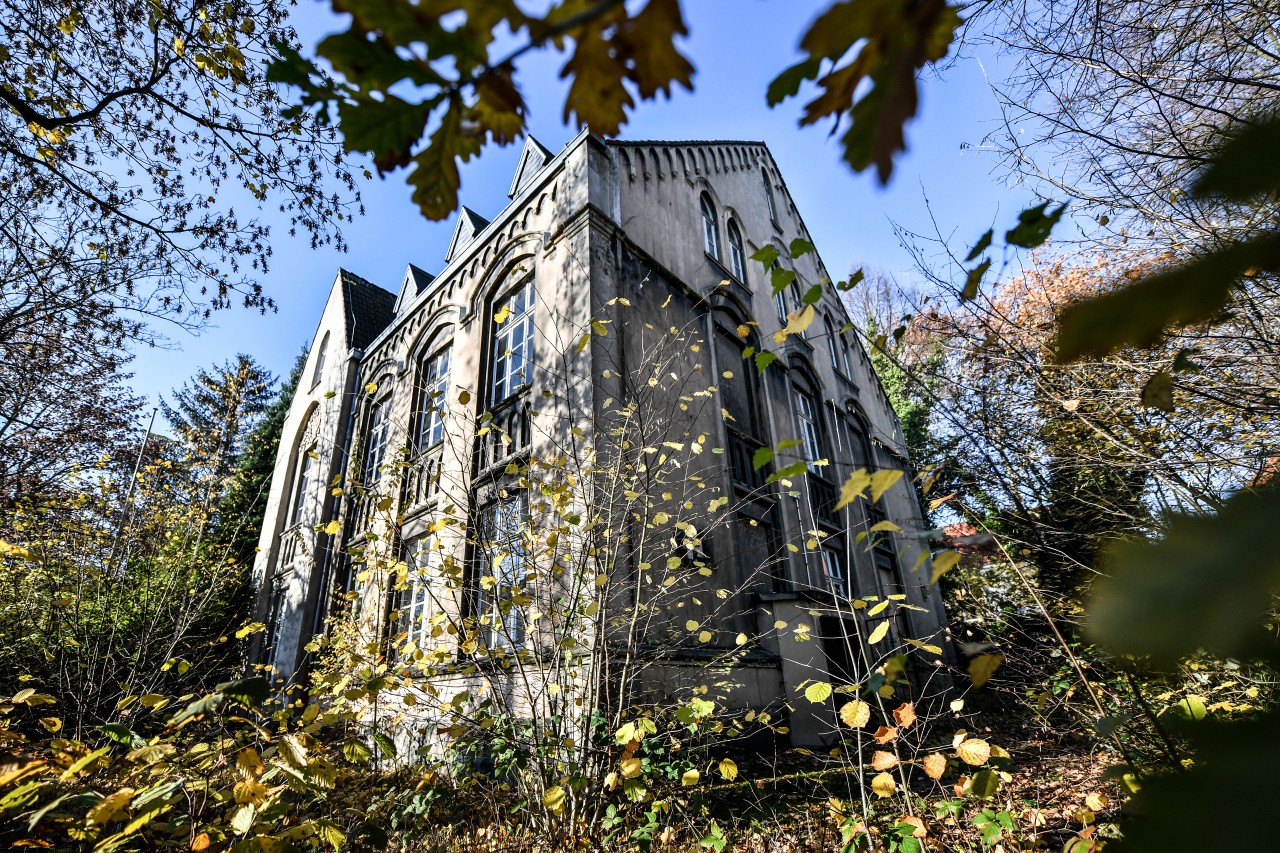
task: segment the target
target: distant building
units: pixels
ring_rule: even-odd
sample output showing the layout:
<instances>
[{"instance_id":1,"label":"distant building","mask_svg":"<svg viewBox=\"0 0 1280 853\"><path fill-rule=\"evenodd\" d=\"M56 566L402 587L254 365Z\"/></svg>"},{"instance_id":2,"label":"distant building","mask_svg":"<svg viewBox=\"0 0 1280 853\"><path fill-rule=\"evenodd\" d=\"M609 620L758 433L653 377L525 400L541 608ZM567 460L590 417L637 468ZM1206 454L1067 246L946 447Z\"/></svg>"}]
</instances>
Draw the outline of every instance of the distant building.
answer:
<instances>
[{"instance_id":1,"label":"distant building","mask_svg":"<svg viewBox=\"0 0 1280 853\"><path fill-rule=\"evenodd\" d=\"M673 690L688 672L756 637L736 663L734 702L746 708L797 708L789 723L793 743L817 743L831 726L831 709L797 701L807 680L852 679L867 668L846 640L890 620L890 637L941 638L945 614L920 565L927 548L910 474L875 504L861 499L836 511L839 487L854 469L907 469L904 436L833 287L825 287L810 328L777 344L772 337L827 272L815 252L791 260L787 248L809 234L764 143L728 141L608 142L583 133L557 154L528 139L504 207L490 221L464 207L438 273L409 266L397 295L340 270L325 308L284 430L256 565L259 617L268 627L260 654L288 679L306 665L305 646L340 601L355 600L362 631L463 655L460 636L428 630L442 618L474 620L479 642L516 651L534 639L512 555L528 552L516 540L542 495L520 472L587 446L594 455L574 482L594 482L595 497L575 497L573 537L604 534L588 518L604 491L594 466L643 466L663 455L707 450L642 502L698 514L696 538L661 530L653 561L636 545L606 570L609 614L661 612L640 589L652 564L708 566L706 594L691 592L632 638L630 652L661 648L662 664L646 676L649 691ZM672 352L648 402L675 449L643 448L605 435L619 407L629 405L664 345ZM769 272L750 256L773 245L796 280L775 296ZM408 576L370 570L375 553L406 559ZM626 510L612 536L634 524L632 542L646 529L638 512ZM809 474L770 483L769 473L807 462ZM889 607L850 606L859 596L896 597ZM438 530L442 512L461 519L453 536ZM777 355L763 372L748 348ZM767 463L756 452L794 440ZM367 547L367 562L352 565L347 551ZM441 580L441 560L460 568L450 581ZM678 639L696 621L698 642ZM489 548L463 531L485 531Z\"/></svg>"}]
</instances>

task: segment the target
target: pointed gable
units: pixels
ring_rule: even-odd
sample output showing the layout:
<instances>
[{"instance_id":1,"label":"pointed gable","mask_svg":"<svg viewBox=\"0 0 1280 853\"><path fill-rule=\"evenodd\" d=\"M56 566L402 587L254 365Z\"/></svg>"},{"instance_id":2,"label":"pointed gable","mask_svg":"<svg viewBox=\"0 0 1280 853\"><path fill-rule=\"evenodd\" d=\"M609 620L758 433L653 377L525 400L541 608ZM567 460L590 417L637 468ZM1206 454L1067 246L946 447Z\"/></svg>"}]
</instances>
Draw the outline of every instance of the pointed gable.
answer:
<instances>
[{"instance_id":1,"label":"pointed gable","mask_svg":"<svg viewBox=\"0 0 1280 853\"><path fill-rule=\"evenodd\" d=\"M531 136L526 136L525 142L511 186L508 192L508 197L513 198L525 188L554 156L551 152Z\"/></svg>"},{"instance_id":2,"label":"pointed gable","mask_svg":"<svg viewBox=\"0 0 1280 853\"><path fill-rule=\"evenodd\" d=\"M397 315L415 301L418 296L425 291L434 279L434 275L410 263L405 274L400 292L395 304L394 313Z\"/></svg>"},{"instance_id":3,"label":"pointed gable","mask_svg":"<svg viewBox=\"0 0 1280 853\"><path fill-rule=\"evenodd\" d=\"M344 269L339 269L339 275L344 311L346 342L351 349L363 350L389 325L394 316L392 311L396 298L394 294Z\"/></svg>"},{"instance_id":4,"label":"pointed gable","mask_svg":"<svg viewBox=\"0 0 1280 853\"><path fill-rule=\"evenodd\" d=\"M446 264L450 261L460 252L490 223L485 219L467 207L461 207L455 229L445 257Z\"/></svg>"}]
</instances>

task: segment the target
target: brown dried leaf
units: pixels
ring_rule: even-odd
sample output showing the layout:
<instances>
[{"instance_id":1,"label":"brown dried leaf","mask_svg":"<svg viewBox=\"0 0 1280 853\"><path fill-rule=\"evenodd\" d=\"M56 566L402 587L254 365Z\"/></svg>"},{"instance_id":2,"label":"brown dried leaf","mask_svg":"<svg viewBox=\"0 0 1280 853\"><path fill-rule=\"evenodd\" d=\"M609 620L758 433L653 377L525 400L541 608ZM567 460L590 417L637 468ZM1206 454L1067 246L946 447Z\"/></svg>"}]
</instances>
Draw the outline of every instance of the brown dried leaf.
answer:
<instances>
[{"instance_id":1,"label":"brown dried leaf","mask_svg":"<svg viewBox=\"0 0 1280 853\"><path fill-rule=\"evenodd\" d=\"M901 705L893 712L893 716L899 728L908 728L916 721L917 717L915 712L913 703L908 702Z\"/></svg>"},{"instance_id":2,"label":"brown dried leaf","mask_svg":"<svg viewBox=\"0 0 1280 853\"><path fill-rule=\"evenodd\" d=\"M886 751L878 750L872 754L871 764L874 769L878 771L885 771L895 767L898 763L897 757L892 753Z\"/></svg>"},{"instance_id":3,"label":"brown dried leaf","mask_svg":"<svg viewBox=\"0 0 1280 853\"><path fill-rule=\"evenodd\" d=\"M877 743L882 745L890 742L894 740L898 737L898 729L895 727L890 727L880 726L877 731L872 735Z\"/></svg>"},{"instance_id":4,"label":"brown dried leaf","mask_svg":"<svg viewBox=\"0 0 1280 853\"><path fill-rule=\"evenodd\" d=\"M926 775L935 780L939 780L944 774L946 769L947 761L946 757L940 753L932 753L924 758L923 763L923 768Z\"/></svg>"}]
</instances>

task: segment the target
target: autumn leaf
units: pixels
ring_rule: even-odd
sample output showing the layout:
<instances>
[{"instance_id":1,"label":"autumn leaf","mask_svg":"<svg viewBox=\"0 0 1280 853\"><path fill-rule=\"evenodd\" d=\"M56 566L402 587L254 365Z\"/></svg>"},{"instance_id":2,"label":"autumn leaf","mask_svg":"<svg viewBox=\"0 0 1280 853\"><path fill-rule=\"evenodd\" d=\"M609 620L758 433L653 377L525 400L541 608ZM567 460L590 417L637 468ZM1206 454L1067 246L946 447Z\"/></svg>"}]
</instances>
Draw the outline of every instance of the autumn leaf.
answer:
<instances>
[{"instance_id":1,"label":"autumn leaf","mask_svg":"<svg viewBox=\"0 0 1280 853\"><path fill-rule=\"evenodd\" d=\"M783 344L789 336L801 334L811 326L816 316L816 308L812 305L807 305L788 314L788 319L784 328L774 333L773 338L776 343Z\"/></svg>"},{"instance_id":2,"label":"autumn leaf","mask_svg":"<svg viewBox=\"0 0 1280 853\"><path fill-rule=\"evenodd\" d=\"M888 633L890 625L889 620L885 619L876 626L867 638L867 644L872 645L878 643L884 639Z\"/></svg>"},{"instance_id":3,"label":"autumn leaf","mask_svg":"<svg viewBox=\"0 0 1280 853\"><path fill-rule=\"evenodd\" d=\"M937 780L941 779L945 772L947 764L947 760L945 756L940 753L932 753L924 758L923 763L923 768L926 775L930 778Z\"/></svg>"},{"instance_id":4,"label":"autumn leaf","mask_svg":"<svg viewBox=\"0 0 1280 853\"><path fill-rule=\"evenodd\" d=\"M909 728L917 719L913 703L908 702L901 705L893 711L893 716L899 728Z\"/></svg>"},{"instance_id":5,"label":"autumn leaf","mask_svg":"<svg viewBox=\"0 0 1280 853\"><path fill-rule=\"evenodd\" d=\"M887 798L893 795L897 789L897 784L893 777L887 772L882 772L873 778L871 785L872 791L878 796L882 798Z\"/></svg>"},{"instance_id":6,"label":"autumn leaf","mask_svg":"<svg viewBox=\"0 0 1280 853\"><path fill-rule=\"evenodd\" d=\"M834 509L839 510L851 503L855 500L864 496L872 483L872 477L863 469L857 469L847 479L841 488L839 497Z\"/></svg>"},{"instance_id":7,"label":"autumn leaf","mask_svg":"<svg viewBox=\"0 0 1280 853\"><path fill-rule=\"evenodd\" d=\"M86 815L87 822L91 824L102 825L124 819L129 813L129 804L135 790L131 788L122 788L105 796L89 809Z\"/></svg>"},{"instance_id":8,"label":"autumn leaf","mask_svg":"<svg viewBox=\"0 0 1280 853\"><path fill-rule=\"evenodd\" d=\"M886 771L894 767L898 764L898 759L893 753L881 750L877 750L872 754L871 764L874 769L880 771Z\"/></svg>"},{"instance_id":9,"label":"autumn leaf","mask_svg":"<svg viewBox=\"0 0 1280 853\"><path fill-rule=\"evenodd\" d=\"M968 671L974 688L978 689L984 686L1005 659L1003 655L979 655L971 660L968 667Z\"/></svg>"},{"instance_id":10,"label":"autumn leaf","mask_svg":"<svg viewBox=\"0 0 1280 853\"><path fill-rule=\"evenodd\" d=\"M805 698L810 702L815 704L825 702L832 694L832 687L830 683L826 682L814 682L807 687L804 692Z\"/></svg>"},{"instance_id":11,"label":"autumn leaf","mask_svg":"<svg viewBox=\"0 0 1280 853\"><path fill-rule=\"evenodd\" d=\"M695 769L691 769L684 772L681 778L681 782L682 786L691 787L697 785L700 779L700 772Z\"/></svg>"},{"instance_id":12,"label":"autumn leaf","mask_svg":"<svg viewBox=\"0 0 1280 853\"><path fill-rule=\"evenodd\" d=\"M869 722L870 716L870 706L865 701L855 700L847 703L841 707L839 714L842 721L851 728L861 728Z\"/></svg>"},{"instance_id":13,"label":"autumn leaf","mask_svg":"<svg viewBox=\"0 0 1280 853\"><path fill-rule=\"evenodd\" d=\"M945 551L932 556L932 562L933 568L930 577L929 584L933 585L942 577L960 563L961 555L955 551Z\"/></svg>"},{"instance_id":14,"label":"autumn leaf","mask_svg":"<svg viewBox=\"0 0 1280 853\"><path fill-rule=\"evenodd\" d=\"M898 738L898 729L895 727L880 726L873 735L873 738L877 744L884 745Z\"/></svg>"},{"instance_id":15,"label":"autumn leaf","mask_svg":"<svg viewBox=\"0 0 1280 853\"><path fill-rule=\"evenodd\" d=\"M623 778L629 779L638 777L641 773L642 769L642 764L641 759L632 757L622 759L620 766L620 772Z\"/></svg>"},{"instance_id":16,"label":"autumn leaf","mask_svg":"<svg viewBox=\"0 0 1280 853\"><path fill-rule=\"evenodd\" d=\"M552 815L558 815L562 813L566 797L566 791L562 786L556 785L546 790L542 797L542 804Z\"/></svg>"},{"instance_id":17,"label":"autumn leaf","mask_svg":"<svg viewBox=\"0 0 1280 853\"><path fill-rule=\"evenodd\" d=\"M738 769L736 763L730 759L726 758L720 761L718 767L721 776L728 781L732 781L738 776Z\"/></svg>"},{"instance_id":18,"label":"autumn leaf","mask_svg":"<svg viewBox=\"0 0 1280 853\"><path fill-rule=\"evenodd\" d=\"M966 763L973 766L981 766L989 760L991 753L990 745L984 740L973 738L968 738L956 746L957 755Z\"/></svg>"},{"instance_id":19,"label":"autumn leaf","mask_svg":"<svg viewBox=\"0 0 1280 853\"><path fill-rule=\"evenodd\" d=\"M886 491L903 477L904 471L895 469L886 469L878 471L871 475L870 494L872 501L878 501Z\"/></svg>"}]
</instances>

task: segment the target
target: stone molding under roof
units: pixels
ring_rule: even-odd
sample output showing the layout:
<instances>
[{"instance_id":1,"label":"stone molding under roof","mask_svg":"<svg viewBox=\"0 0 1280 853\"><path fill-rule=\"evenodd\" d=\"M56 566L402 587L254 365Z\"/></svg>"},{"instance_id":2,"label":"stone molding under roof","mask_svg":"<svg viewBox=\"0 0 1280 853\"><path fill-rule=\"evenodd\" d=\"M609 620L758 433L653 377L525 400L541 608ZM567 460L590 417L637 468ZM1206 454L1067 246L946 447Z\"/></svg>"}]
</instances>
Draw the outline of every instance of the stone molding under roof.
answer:
<instances>
[{"instance_id":1,"label":"stone molding under roof","mask_svg":"<svg viewBox=\"0 0 1280 853\"><path fill-rule=\"evenodd\" d=\"M531 136L526 136L525 141L512 182L507 194L509 198L513 199L530 183L535 179L537 175L555 156L552 152Z\"/></svg>"},{"instance_id":2,"label":"stone molding under roof","mask_svg":"<svg viewBox=\"0 0 1280 853\"><path fill-rule=\"evenodd\" d=\"M455 229L445 256L446 264L457 254L463 250L490 222L469 208L464 206L459 208L459 213Z\"/></svg>"}]
</instances>

